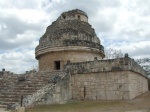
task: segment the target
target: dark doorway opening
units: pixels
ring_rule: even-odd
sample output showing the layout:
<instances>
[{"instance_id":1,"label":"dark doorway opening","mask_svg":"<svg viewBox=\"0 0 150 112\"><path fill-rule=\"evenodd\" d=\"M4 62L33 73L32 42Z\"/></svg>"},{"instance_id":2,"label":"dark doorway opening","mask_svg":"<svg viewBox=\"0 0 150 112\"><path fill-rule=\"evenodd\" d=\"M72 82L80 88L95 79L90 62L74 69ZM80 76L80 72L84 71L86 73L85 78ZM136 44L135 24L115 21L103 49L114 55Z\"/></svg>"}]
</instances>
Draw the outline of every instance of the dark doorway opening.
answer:
<instances>
[{"instance_id":1,"label":"dark doorway opening","mask_svg":"<svg viewBox=\"0 0 150 112\"><path fill-rule=\"evenodd\" d=\"M54 64L55 67L55 70L60 70L60 61L54 61L55 66Z\"/></svg>"},{"instance_id":2,"label":"dark doorway opening","mask_svg":"<svg viewBox=\"0 0 150 112\"><path fill-rule=\"evenodd\" d=\"M78 18L80 21L80 16L78 14Z\"/></svg>"}]
</instances>

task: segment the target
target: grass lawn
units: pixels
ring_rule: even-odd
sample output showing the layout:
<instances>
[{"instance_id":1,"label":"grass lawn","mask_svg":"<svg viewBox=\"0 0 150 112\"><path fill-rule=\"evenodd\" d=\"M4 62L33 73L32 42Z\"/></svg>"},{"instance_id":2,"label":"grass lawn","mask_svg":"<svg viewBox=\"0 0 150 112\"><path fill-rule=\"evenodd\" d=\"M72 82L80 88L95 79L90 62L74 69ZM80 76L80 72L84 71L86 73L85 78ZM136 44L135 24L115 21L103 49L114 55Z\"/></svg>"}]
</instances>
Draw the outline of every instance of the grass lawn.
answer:
<instances>
[{"instance_id":1,"label":"grass lawn","mask_svg":"<svg viewBox=\"0 0 150 112\"><path fill-rule=\"evenodd\" d=\"M103 100L95 101L77 101L75 100L67 102L69 103L64 104L60 104L44 105L37 106L33 108L27 109L27 112L130 112L150 112L150 92L147 93L136 98L132 100L124 101L101 101Z\"/></svg>"}]
</instances>

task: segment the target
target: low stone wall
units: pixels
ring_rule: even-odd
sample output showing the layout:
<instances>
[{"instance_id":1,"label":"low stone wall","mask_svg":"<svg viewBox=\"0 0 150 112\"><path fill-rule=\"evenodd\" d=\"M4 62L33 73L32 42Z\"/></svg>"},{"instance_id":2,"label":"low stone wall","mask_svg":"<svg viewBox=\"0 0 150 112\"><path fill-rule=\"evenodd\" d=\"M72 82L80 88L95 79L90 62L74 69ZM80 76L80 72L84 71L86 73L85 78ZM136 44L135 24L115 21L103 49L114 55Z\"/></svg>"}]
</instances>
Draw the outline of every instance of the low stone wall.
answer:
<instances>
[{"instance_id":1,"label":"low stone wall","mask_svg":"<svg viewBox=\"0 0 150 112\"><path fill-rule=\"evenodd\" d=\"M75 99L88 99L97 100L101 99L106 100L126 100L135 98L135 97L144 93L148 91L148 79L145 71L135 62L131 59L126 57L126 58L115 59L109 60L98 60L86 62L78 63L69 63L66 67L71 73L71 85L72 98Z\"/></svg>"},{"instance_id":2,"label":"low stone wall","mask_svg":"<svg viewBox=\"0 0 150 112\"><path fill-rule=\"evenodd\" d=\"M87 73L104 72L121 71L132 71L138 73L147 78L147 74L143 68L139 65L132 59L128 57L124 57L126 58L111 59L107 60L99 60L91 61L83 62L73 63L69 63L65 66L71 71L71 74L76 74Z\"/></svg>"},{"instance_id":3,"label":"low stone wall","mask_svg":"<svg viewBox=\"0 0 150 112\"><path fill-rule=\"evenodd\" d=\"M98 73L80 74L76 74L72 75L71 79L72 91L72 98L75 99L84 99L101 100L99 99L106 100L125 100L132 99L135 97L148 91L148 86L147 79L144 77L140 75L130 71L118 71L120 72L116 72Z\"/></svg>"}]
</instances>

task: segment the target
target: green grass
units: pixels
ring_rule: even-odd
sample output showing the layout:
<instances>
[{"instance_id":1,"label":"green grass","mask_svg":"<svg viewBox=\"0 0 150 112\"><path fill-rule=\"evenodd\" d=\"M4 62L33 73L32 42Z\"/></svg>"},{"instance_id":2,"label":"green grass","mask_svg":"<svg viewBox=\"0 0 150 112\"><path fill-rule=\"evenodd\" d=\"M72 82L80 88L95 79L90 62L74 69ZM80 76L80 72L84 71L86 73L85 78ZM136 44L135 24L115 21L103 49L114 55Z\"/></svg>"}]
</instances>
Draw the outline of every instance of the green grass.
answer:
<instances>
[{"instance_id":1,"label":"green grass","mask_svg":"<svg viewBox=\"0 0 150 112\"><path fill-rule=\"evenodd\" d=\"M58 104L46 105L42 105L36 106L32 108L28 108L27 111L28 112L122 112L133 111L146 112L150 112L150 92L147 92L147 93L140 96L132 100L120 101L101 101L103 100L95 101L90 101L92 100L87 101L81 100L83 101L73 100L69 101L65 104ZM145 110L147 111L142 111Z\"/></svg>"},{"instance_id":2,"label":"green grass","mask_svg":"<svg viewBox=\"0 0 150 112\"><path fill-rule=\"evenodd\" d=\"M97 112L95 111L99 112L101 110L106 110L110 109L111 111L111 109L116 107L125 105L125 103L124 102L114 101L109 102L111 101L71 101L65 104L58 104L46 105L42 105L29 109L27 109L27 112Z\"/></svg>"}]
</instances>

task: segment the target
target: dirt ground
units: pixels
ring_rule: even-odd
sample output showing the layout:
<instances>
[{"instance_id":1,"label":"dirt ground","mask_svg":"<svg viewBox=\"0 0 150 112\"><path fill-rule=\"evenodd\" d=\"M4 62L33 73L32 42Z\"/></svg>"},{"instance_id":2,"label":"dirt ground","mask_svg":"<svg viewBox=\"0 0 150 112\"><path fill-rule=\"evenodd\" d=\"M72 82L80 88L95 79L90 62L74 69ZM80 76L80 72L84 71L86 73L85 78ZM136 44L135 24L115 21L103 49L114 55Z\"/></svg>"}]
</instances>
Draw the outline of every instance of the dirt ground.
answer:
<instances>
[{"instance_id":1,"label":"dirt ground","mask_svg":"<svg viewBox=\"0 0 150 112\"><path fill-rule=\"evenodd\" d=\"M27 109L27 112L150 112L150 92L148 92L132 100L124 101L101 101L103 100L95 101L71 101L66 104L45 105L39 106L33 108Z\"/></svg>"}]
</instances>

